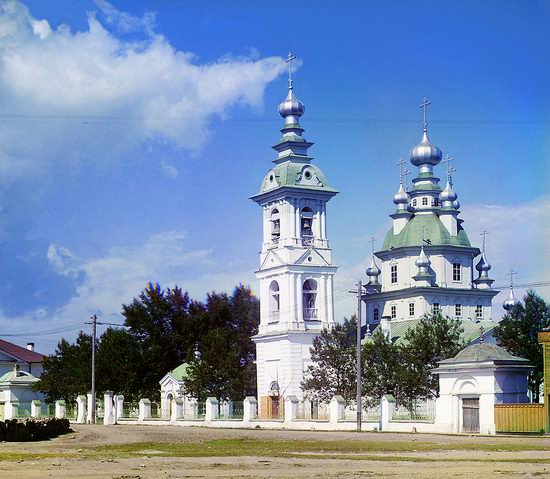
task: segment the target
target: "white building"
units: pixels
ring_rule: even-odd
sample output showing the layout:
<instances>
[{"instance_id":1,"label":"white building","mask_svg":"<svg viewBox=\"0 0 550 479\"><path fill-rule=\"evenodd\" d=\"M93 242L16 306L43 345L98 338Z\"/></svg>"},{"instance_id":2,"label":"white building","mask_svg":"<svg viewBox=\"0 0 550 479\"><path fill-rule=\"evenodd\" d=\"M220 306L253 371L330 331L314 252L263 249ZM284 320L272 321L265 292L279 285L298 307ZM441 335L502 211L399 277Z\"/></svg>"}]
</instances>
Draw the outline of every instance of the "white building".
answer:
<instances>
[{"instance_id":1,"label":"white building","mask_svg":"<svg viewBox=\"0 0 550 479\"><path fill-rule=\"evenodd\" d=\"M8 372L12 372L16 363L18 364L21 370L31 373L33 376L38 377L42 374L43 368L42 364L43 360L43 355L34 351L34 343L27 343L26 348L4 340L0 339L0 376Z\"/></svg>"},{"instance_id":2,"label":"white building","mask_svg":"<svg viewBox=\"0 0 550 479\"><path fill-rule=\"evenodd\" d=\"M184 380L187 376L188 363L182 363L181 365L166 374L159 382L161 389L161 413L162 417L172 417L176 407L176 403L179 402L181 407L181 412L184 414L194 409L197 402L196 399L187 394L185 387Z\"/></svg>"},{"instance_id":3,"label":"white building","mask_svg":"<svg viewBox=\"0 0 550 479\"><path fill-rule=\"evenodd\" d=\"M32 402L37 401L44 402L44 394L33 390L34 385L39 380L34 375L21 369L20 365L16 362L11 370L0 376L0 421L17 417L30 417L32 410Z\"/></svg>"},{"instance_id":4,"label":"white building","mask_svg":"<svg viewBox=\"0 0 550 479\"><path fill-rule=\"evenodd\" d=\"M399 163L401 167L401 180L398 192L394 197L395 210L390 216L393 222L381 249L373 254L371 265L367 271L369 279L364 297L367 323L372 331L386 317L385 325L395 331L403 331L415 324L426 313L438 312L445 316L469 322L480 323L484 326L488 340L492 339L492 299L499 292L490 288L493 282L488 275L491 267L486 258L485 249L485 233L483 237L483 251L472 245L462 225L463 221L460 217L460 205L453 187L451 162L452 158L447 155L444 160L447 164L447 182L443 191L439 184L440 179L434 175L434 168L442 161L442 151L429 142L426 118L421 142L410 151L410 162L418 170L412 186L407 192L403 179L408 172L403 169L403 160ZM478 326L472 329L473 337L477 337ZM426 99L422 106L426 108L429 103ZM381 267L377 265L376 259L380 259Z\"/></svg>"},{"instance_id":5,"label":"white building","mask_svg":"<svg viewBox=\"0 0 550 479\"><path fill-rule=\"evenodd\" d=\"M263 240L260 255L260 266L256 274L260 284L260 298L261 310L259 332L253 339L256 343L257 357L257 384L261 410L277 411L280 397L292 395L303 397L301 386L304 371L308 366L313 338L324 328L334 324L333 297L333 277L337 269L332 262L332 255L327 236L327 202L338 192L329 186L323 172L311 162L307 149L313 144L305 140L299 121L305 110L304 105L295 97L290 79L287 98L279 105L279 113L284 119L281 139L273 148L279 153L273 162L275 166L267 172L261 184L260 191L251 198L262 207L263 221Z\"/></svg>"}]
</instances>

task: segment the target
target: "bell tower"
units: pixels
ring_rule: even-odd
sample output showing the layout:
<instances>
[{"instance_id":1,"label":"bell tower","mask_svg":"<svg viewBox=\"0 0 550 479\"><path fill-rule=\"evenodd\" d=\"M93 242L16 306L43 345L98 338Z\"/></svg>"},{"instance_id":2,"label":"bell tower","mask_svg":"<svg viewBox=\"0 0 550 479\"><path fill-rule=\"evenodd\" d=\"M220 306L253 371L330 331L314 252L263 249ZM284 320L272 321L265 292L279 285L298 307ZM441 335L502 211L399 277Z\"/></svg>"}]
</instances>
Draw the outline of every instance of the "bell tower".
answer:
<instances>
[{"instance_id":1,"label":"bell tower","mask_svg":"<svg viewBox=\"0 0 550 479\"><path fill-rule=\"evenodd\" d=\"M274 411L282 398L289 395L303 396L301 385L304 372L310 361L310 350L313 340L323 328L331 327L334 322L333 297L333 278L337 268L332 262L332 254L327 237L326 204L338 192L329 186L323 172L311 162L307 149L313 144L305 140L299 121L306 109L294 94L290 66L294 56L289 53L289 86L287 96L279 106L279 113L284 120L281 140L273 147L277 154L273 166L264 177L259 192L250 198L261 206L263 218L263 238L260 256L260 268L255 272L260 284L260 302L261 308L259 332L253 339L256 344L257 358L257 385L261 411Z\"/></svg>"}]
</instances>

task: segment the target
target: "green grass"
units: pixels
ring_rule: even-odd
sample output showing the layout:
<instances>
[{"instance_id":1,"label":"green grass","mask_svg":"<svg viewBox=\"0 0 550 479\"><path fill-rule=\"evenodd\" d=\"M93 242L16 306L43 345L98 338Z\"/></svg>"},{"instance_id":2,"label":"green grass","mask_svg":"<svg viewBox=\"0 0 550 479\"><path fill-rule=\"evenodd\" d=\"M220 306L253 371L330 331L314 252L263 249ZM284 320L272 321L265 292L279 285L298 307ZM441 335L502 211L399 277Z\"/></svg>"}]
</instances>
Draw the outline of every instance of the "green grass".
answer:
<instances>
[{"instance_id":1,"label":"green grass","mask_svg":"<svg viewBox=\"0 0 550 479\"><path fill-rule=\"evenodd\" d=\"M238 457L242 456L275 457L303 456L309 453L321 459L330 455L384 453L422 452L437 451L481 451L492 452L496 451L509 452L540 450L550 450L548 447L517 443L495 444L481 444L473 442L463 443L433 443L406 441L398 442L368 441L272 440L244 439L218 439L201 442L161 443L152 442L142 443L133 443L100 447L88 452L91 454L123 456L130 457L137 454L147 455L146 451L160 451L171 457Z\"/></svg>"},{"instance_id":2,"label":"green grass","mask_svg":"<svg viewBox=\"0 0 550 479\"><path fill-rule=\"evenodd\" d=\"M76 457L76 454L72 453L50 454L52 453L37 453L15 452L0 452L0 461L27 461L45 459L56 459L61 457L66 458Z\"/></svg>"}]
</instances>

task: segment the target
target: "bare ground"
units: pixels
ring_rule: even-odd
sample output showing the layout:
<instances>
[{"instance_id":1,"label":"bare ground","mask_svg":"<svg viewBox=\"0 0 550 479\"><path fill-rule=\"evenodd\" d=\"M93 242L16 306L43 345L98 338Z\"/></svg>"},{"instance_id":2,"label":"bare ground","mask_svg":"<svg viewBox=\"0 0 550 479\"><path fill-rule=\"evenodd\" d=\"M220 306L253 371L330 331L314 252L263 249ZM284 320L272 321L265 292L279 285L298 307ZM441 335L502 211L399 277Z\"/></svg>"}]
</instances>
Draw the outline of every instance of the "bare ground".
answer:
<instances>
[{"instance_id":1,"label":"bare ground","mask_svg":"<svg viewBox=\"0 0 550 479\"><path fill-rule=\"evenodd\" d=\"M415 434L327 432L309 432L274 430L234 430L186 427L122 425L108 427L74 425L75 432L51 441L35 443L0 443L0 479L20 479L53 477L142 479L149 478L196 478L200 477L263 478L327 478L384 477L407 478L468 478L473 476L483 478L515 478L550 477L550 437L477 437ZM266 445L275 441L285 441L291 453L280 457L256 451L251 455L217 455L217 449L210 450L209 441L217 439L264 441ZM292 453L292 444L298 441L325 441L338 442L342 448L338 453L301 450ZM181 449L198 443L204 446L204 457L180 457L162 450L159 445L175 445ZM115 452L125 444L142 443L154 443L147 449L135 449L128 453ZM359 442L369 445L369 453L347 452L345 448ZM398 450L391 452L382 446L378 451L377 445L391 443ZM421 450L443 445L437 450Z\"/></svg>"}]
</instances>

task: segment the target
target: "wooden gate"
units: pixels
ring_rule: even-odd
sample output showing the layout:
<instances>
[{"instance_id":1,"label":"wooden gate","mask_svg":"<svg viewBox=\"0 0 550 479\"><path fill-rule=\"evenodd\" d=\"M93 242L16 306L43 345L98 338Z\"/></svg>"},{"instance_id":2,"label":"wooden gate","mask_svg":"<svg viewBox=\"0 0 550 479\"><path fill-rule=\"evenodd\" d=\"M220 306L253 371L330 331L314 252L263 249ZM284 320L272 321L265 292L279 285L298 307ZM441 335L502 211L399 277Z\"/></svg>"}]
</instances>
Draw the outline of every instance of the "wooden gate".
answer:
<instances>
[{"instance_id":1,"label":"wooden gate","mask_svg":"<svg viewBox=\"0 0 550 479\"><path fill-rule=\"evenodd\" d=\"M496 432L539 432L545 429L546 423L544 404L528 403L516 403L514 404L502 404L494 406L495 416L495 426Z\"/></svg>"},{"instance_id":2,"label":"wooden gate","mask_svg":"<svg viewBox=\"0 0 550 479\"><path fill-rule=\"evenodd\" d=\"M462 426L462 432L469 433L479 433L480 428L479 419L479 398L463 398L462 401L462 413L463 417Z\"/></svg>"}]
</instances>

